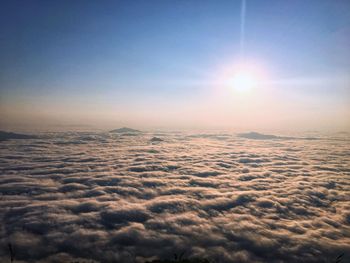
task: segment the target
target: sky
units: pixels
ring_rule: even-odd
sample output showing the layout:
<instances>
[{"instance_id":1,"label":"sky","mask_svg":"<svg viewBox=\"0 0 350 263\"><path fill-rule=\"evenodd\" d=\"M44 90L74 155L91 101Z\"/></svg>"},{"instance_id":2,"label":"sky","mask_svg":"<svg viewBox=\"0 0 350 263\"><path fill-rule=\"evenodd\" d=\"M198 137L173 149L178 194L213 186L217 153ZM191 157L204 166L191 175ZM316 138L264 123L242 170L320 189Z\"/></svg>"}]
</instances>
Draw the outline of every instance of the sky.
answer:
<instances>
[{"instance_id":1,"label":"sky","mask_svg":"<svg viewBox=\"0 0 350 263\"><path fill-rule=\"evenodd\" d=\"M270 1L247 0L242 25L242 1L176 1L33 1L1 1L0 20L0 129L45 129L49 127L94 127L103 129L125 126L148 129L161 128L210 128L264 130L326 130L337 131L350 130L350 0Z\"/></svg>"}]
</instances>

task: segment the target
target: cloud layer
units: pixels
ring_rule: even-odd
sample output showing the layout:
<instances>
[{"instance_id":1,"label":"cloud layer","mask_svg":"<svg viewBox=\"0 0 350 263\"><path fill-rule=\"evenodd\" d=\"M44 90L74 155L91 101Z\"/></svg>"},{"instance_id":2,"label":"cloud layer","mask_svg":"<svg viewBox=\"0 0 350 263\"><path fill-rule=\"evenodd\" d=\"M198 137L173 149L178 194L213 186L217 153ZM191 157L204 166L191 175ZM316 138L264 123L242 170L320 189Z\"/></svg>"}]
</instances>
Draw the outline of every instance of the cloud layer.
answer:
<instances>
[{"instance_id":1,"label":"cloud layer","mask_svg":"<svg viewBox=\"0 0 350 263\"><path fill-rule=\"evenodd\" d=\"M174 253L209 258L219 262L329 262L342 253L350 257L350 144L347 140L250 140L227 134L191 134L173 133L126 136L118 134L62 133L35 140L9 140L0 143L0 213L2 222L0 230L0 262L8 259L7 243L13 243L17 261L40 262L62 262L72 260L94 260L98 262L140 262L155 258L173 258ZM155 142L149 140L155 136L163 140Z\"/></svg>"}]
</instances>

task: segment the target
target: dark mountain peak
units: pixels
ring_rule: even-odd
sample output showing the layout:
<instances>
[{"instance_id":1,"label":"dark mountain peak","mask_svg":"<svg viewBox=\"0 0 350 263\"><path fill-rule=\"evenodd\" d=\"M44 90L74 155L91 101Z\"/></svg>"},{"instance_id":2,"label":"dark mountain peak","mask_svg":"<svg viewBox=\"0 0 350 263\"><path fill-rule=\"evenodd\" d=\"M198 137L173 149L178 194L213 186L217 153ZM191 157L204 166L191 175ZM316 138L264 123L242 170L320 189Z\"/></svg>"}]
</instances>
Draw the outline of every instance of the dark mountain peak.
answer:
<instances>
[{"instance_id":1,"label":"dark mountain peak","mask_svg":"<svg viewBox=\"0 0 350 263\"><path fill-rule=\"evenodd\" d=\"M33 139L37 138L36 136L32 135L22 134L10 132L0 131L0 141L2 141L12 139Z\"/></svg>"},{"instance_id":2,"label":"dark mountain peak","mask_svg":"<svg viewBox=\"0 0 350 263\"><path fill-rule=\"evenodd\" d=\"M115 129L110 131L112 133L140 133L141 131L134 129L126 127L122 127L122 128Z\"/></svg>"},{"instance_id":3,"label":"dark mountain peak","mask_svg":"<svg viewBox=\"0 0 350 263\"><path fill-rule=\"evenodd\" d=\"M256 132L250 132L246 133L242 133L238 134L238 137L249 139L263 140L272 139L277 139L281 138L279 136L263 134Z\"/></svg>"},{"instance_id":4,"label":"dark mountain peak","mask_svg":"<svg viewBox=\"0 0 350 263\"><path fill-rule=\"evenodd\" d=\"M154 137L149 140L152 142L160 142L164 141L164 140L158 137Z\"/></svg>"}]
</instances>

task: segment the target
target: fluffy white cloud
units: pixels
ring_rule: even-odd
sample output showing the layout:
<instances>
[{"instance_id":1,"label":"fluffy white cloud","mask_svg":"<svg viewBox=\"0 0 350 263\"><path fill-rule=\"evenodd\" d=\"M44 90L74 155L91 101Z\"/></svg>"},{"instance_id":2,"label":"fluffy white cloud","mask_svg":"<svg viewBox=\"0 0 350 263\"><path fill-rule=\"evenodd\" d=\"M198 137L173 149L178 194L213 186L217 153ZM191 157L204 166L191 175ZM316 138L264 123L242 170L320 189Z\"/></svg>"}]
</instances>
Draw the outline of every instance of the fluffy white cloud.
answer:
<instances>
[{"instance_id":1,"label":"fluffy white cloud","mask_svg":"<svg viewBox=\"0 0 350 263\"><path fill-rule=\"evenodd\" d=\"M92 260L104 262L143 262L147 259L157 258L173 258L173 254L185 252L185 256L200 256L223 262L321 262L334 259L343 252L348 259L350 252L350 141L337 139L305 140L287 139L251 140L227 134L162 134L163 142L153 143L149 139L160 134L140 134L136 136L125 136L114 134L85 134L63 133L46 136L42 139L14 140L0 142L0 213L1 217L0 240L1 245L0 258L2 262L8 259L7 243L13 243L17 261L40 262L59 262L73 260Z\"/></svg>"}]
</instances>

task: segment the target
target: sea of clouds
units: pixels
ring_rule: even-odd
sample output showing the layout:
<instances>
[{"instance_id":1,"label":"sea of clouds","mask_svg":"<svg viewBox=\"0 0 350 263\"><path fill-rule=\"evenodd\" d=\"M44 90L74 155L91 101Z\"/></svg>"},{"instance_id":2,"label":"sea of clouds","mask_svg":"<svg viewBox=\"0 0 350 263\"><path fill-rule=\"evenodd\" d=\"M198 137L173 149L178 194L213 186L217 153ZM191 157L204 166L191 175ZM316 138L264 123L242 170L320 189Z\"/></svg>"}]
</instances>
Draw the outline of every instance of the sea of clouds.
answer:
<instances>
[{"instance_id":1,"label":"sea of clouds","mask_svg":"<svg viewBox=\"0 0 350 263\"><path fill-rule=\"evenodd\" d=\"M142 262L156 258L172 259L175 253L190 257L208 258L218 263L237 262L332 262L344 252L343 261L349 260L350 252L350 141L345 138L334 138L324 137L318 140L288 139L256 140L240 138L233 134L194 134L173 132L169 133L120 134L102 133L63 133L43 135L38 139L0 141L0 262L9 262L8 242L13 246L16 262L66 262L74 261L105 262ZM149 141L154 135L164 140L159 142Z\"/></svg>"}]
</instances>

